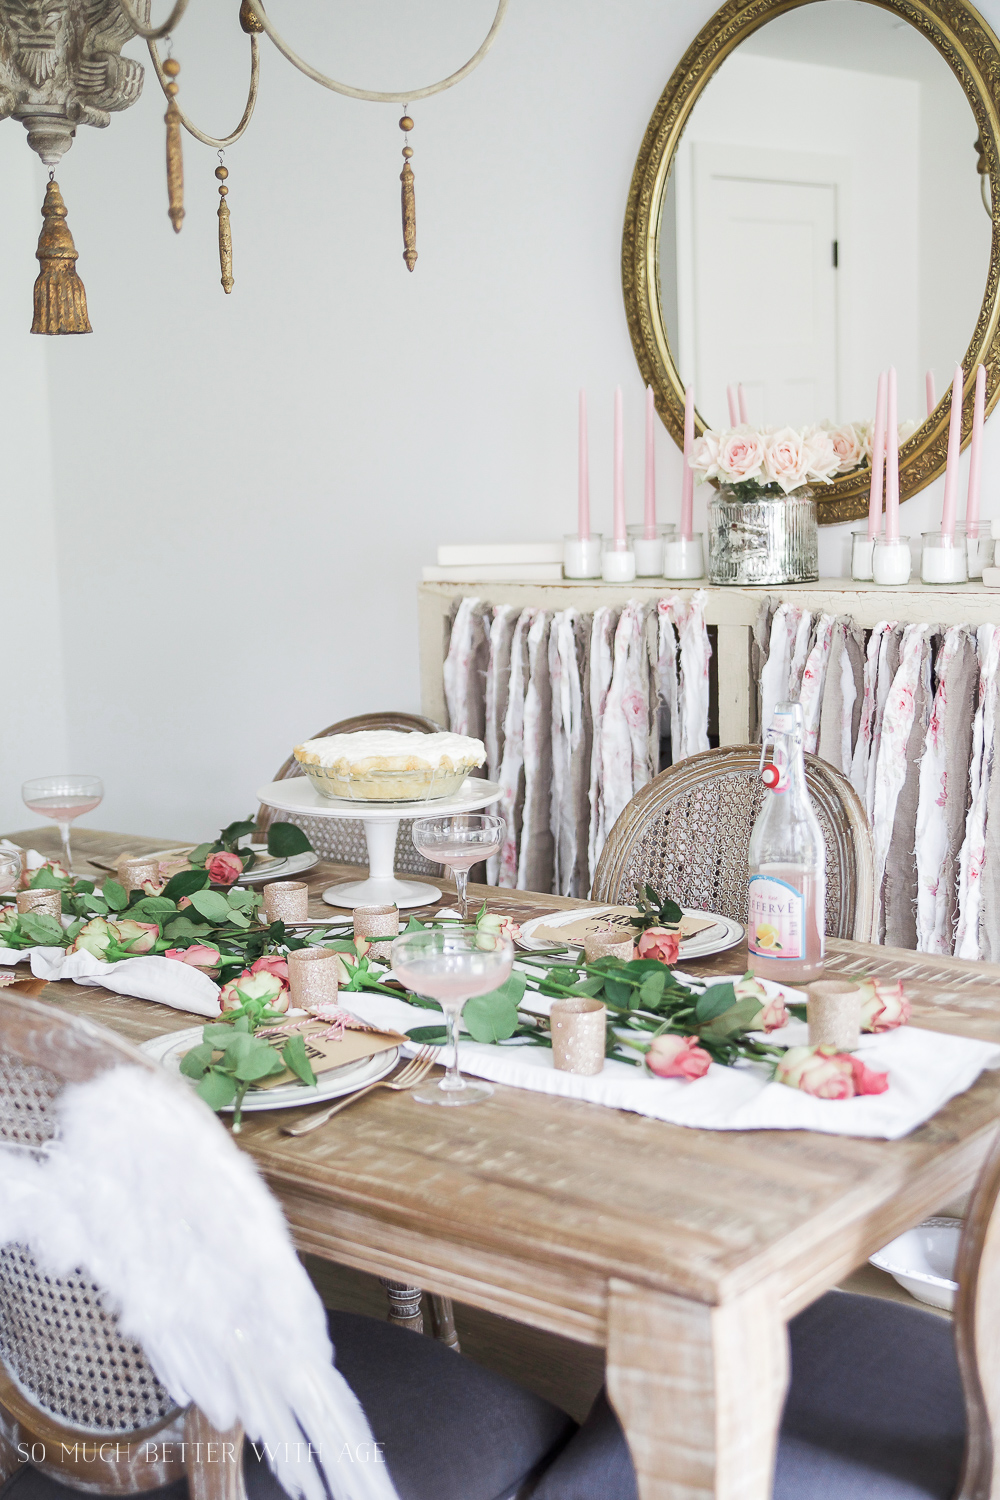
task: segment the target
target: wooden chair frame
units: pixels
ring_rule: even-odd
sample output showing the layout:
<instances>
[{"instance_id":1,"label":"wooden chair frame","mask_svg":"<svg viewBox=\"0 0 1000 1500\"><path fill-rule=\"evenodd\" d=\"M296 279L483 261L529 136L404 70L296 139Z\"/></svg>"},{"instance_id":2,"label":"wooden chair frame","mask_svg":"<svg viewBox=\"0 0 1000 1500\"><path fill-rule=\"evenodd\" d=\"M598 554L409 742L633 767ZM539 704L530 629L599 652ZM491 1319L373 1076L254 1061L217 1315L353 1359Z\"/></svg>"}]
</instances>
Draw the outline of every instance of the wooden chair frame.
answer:
<instances>
[{"instance_id":1,"label":"wooden chair frame","mask_svg":"<svg viewBox=\"0 0 1000 1500\"><path fill-rule=\"evenodd\" d=\"M632 897L627 888L629 862L639 841L654 834L667 809L686 794L728 778L756 776L760 758L760 747L742 746L710 750L688 758L665 770L631 799L609 832L593 882L592 900L614 905ZM806 779L810 795L823 814L826 826L834 832L834 848L826 852L838 865L842 898L838 930L833 935L865 942L875 941L875 885L873 841L864 808L849 781L830 764L813 755L806 754Z\"/></svg>"}]
</instances>

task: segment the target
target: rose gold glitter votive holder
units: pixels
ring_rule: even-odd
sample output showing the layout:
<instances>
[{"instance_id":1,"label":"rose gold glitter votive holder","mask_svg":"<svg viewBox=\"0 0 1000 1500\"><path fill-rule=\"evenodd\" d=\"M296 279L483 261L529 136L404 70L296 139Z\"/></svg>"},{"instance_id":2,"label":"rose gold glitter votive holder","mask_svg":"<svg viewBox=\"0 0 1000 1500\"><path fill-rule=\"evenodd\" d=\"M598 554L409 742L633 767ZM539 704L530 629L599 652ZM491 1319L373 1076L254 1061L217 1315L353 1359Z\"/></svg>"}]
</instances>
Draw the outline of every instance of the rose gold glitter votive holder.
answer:
<instances>
[{"instance_id":1,"label":"rose gold glitter votive holder","mask_svg":"<svg viewBox=\"0 0 1000 1500\"><path fill-rule=\"evenodd\" d=\"M550 1012L550 1019L554 1066L558 1070L589 1076L600 1073L604 1068L606 1040L606 1007L596 999L578 998L553 1000Z\"/></svg>"},{"instance_id":2,"label":"rose gold glitter votive holder","mask_svg":"<svg viewBox=\"0 0 1000 1500\"><path fill-rule=\"evenodd\" d=\"M288 955L288 968L291 1006L308 1010L320 1005L336 1002L340 964L338 955L334 950L320 947L292 950Z\"/></svg>"},{"instance_id":3,"label":"rose gold glitter votive holder","mask_svg":"<svg viewBox=\"0 0 1000 1500\"><path fill-rule=\"evenodd\" d=\"M391 962L391 939L399 935L399 913L396 904L356 906L353 911L353 931L355 939L362 938L372 942L371 955L379 961ZM389 941L381 942L373 941L380 937L387 937Z\"/></svg>"},{"instance_id":4,"label":"rose gold glitter votive holder","mask_svg":"<svg viewBox=\"0 0 1000 1500\"><path fill-rule=\"evenodd\" d=\"M62 911L60 891L48 889L33 889L25 891L18 892L16 898L18 913L39 912L53 916L58 920L61 916Z\"/></svg>"},{"instance_id":5,"label":"rose gold glitter votive holder","mask_svg":"<svg viewBox=\"0 0 1000 1500\"><path fill-rule=\"evenodd\" d=\"M308 915L308 904L309 888L305 882L284 881L265 884L263 888L263 896L265 915L269 923L277 921L292 922L307 920Z\"/></svg>"},{"instance_id":6,"label":"rose gold glitter votive holder","mask_svg":"<svg viewBox=\"0 0 1000 1500\"><path fill-rule=\"evenodd\" d=\"M824 980L807 986L807 1016L810 1046L831 1045L841 1050L853 1050L859 1046L861 1015L861 993L858 987L845 984L842 980Z\"/></svg>"},{"instance_id":7,"label":"rose gold glitter votive holder","mask_svg":"<svg viewBox=\"0 0 1000 1500\"><path fill-rule=\"evenodd\" d=\"M117 863L118 881L129 895L135 889L141 890L147 881L159 885L160 881L159 860L145 857L123 857Z\"/></svg>"},{"instance_id":8,"label":"rose gold glitter votive holder","mask_svg":"<svg viewBox=\"0 0 1000 1500\"><path fill-rule=\"evenodd\" d=\"M610 928L584 936L584 954L586 962L593 962L600 958L612 956L630 962L633 957L634 941L631 936L623 937L620 929Z\"/></svg>"}]
</instances>

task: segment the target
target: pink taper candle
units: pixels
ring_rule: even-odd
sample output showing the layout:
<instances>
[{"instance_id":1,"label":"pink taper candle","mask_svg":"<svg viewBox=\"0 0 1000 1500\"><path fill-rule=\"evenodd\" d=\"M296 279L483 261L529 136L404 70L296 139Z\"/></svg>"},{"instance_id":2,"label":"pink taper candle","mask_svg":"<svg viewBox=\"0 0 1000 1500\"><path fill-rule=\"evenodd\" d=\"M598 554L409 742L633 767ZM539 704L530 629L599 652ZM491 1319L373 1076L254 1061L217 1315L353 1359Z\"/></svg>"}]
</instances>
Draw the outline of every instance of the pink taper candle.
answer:
<instances>
[{"instance_id":1,"label":"pink taper candle","mask_svg":"<svg viewBox=\"0 0 1000 1500\"><path fill-rule=\"evenodd\" d=\"M741 424L749 424L748 414L745 395L742 383L739 383L737 387L739 418Z\"/></svg>"},{"instance_id":2,"label":"pink taper candle","mask_svg":"<svg viewBox=\"0 0 1000 1500\"><path fill-rule=\"evenodd\" d=\"M652 386L647 386L646 393L645 467L644 514L644 536L646 540L654 540L656 536L655 448L654 431L655 406Z\"/></svg>"},{"instance_id":3,"label":"pink taper candle","mask_svg":"<svg viewBox=\"0 0 1000 1500\"><path fill-rule=\"evenodd\" d=\"M886 419L885 528L886 540L896 541L899 537L899 491L898 446L897 381L895 368L891 367L888 374L887 408Z\"/></svg>"},{"instance_id":4,"label":"pink taper candle","mask_svg":"<svg viewBox=\"0 0 1000 1500\"><path fill-rule=\"evenodd\" d=\"M925 379L926 399L926 405L927 417L931 416L937 404L936 395L935 383L933 371L929 369L926 373Z\"/></svg>"},{"instance_id":5,"label":"pink taper candle","mask_svg":"<svg viewBox=\"0 0 1000 1500\"><path fill-rule=\"evenodd\" d=\"M964 374L963 368L959 365L956 369L952 386L950 423L941 528L943 540L953 540L956 523L960 457Z\"/></svg>"},{"instance_id":6,"label":"pink taper candle","mask_svg":"<svg viewBox=\"0 0 1000 1500\"><path fill-rule=\"evenodd\" d=\"M881 528L884 469L886 445L886 407L887 385L886 371L882 371L878 378L875 420L872 445L870 495L868 523L868 539L873 540L879 535Z\"/></svg>"},{"instance_id":7,"label":"pink taper candle","mask_svg":"<svg viewBox=\"0 0 1000 1500\"><path fill-rule=\"evenodd\" d=\"M986 368L979 363L976 374L973 421L970 450L969 480L967 497L966 524L970 534L976 535L971 528L978 527L980 512L981 457L982 435L985 411L986 379Z\"/></svg>"},{"instance_id":8,"label":"pink taper candle","mask_svg":"<svg viewBox=\"0 0 1000 1500\"><path fill-rule=\"evenodd\" d=\"M627 537L625 511L622 390L619 386L615 391L614 406L614 441L613 508L614 551L627 551Z\"/></svg>"},{"instance_id":9,"label":"pink taper candle","mask_svg":"<svg viewBox=\"0 0 1000 1500\"><path fill-rule=\"evenodd\" d=\"M588 540L590 536L589 456L588 441L587 404L585 391L581 389L579 395L578 474L578 534L580 540Z\"/></svg>"},{"instance_id":10,"label":"pink taper candle","mask_svg":"<svg viewBox=\"0 0 1000 1500\"><path fill-rule=\"evenodd\" d=\"M692 537L694 473L690 464L694 441L695 417L693 387L687 386L685 394L685 410L683 464L680 517L680 535L682 539L688 540Z\"/></svg>"},{"instance_id":11,"label":"pink taper candle","mask_svg":"<svg viewBox=\"0 0 1000 1500\"><path fill-rule=\"evenodd\" d=\"M739 417L736 393L732 385L727 385L727 397L729 412L730 424L733 428L739 425Z\"/></svg>"}]
</instances>

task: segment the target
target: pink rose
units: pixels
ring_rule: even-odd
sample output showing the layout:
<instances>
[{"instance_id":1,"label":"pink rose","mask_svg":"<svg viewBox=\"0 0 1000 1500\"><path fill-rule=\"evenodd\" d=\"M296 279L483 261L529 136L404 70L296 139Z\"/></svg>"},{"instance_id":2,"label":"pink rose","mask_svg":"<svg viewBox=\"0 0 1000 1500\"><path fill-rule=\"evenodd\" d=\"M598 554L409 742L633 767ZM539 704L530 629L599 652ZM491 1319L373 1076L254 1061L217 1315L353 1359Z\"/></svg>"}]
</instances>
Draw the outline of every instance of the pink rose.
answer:
<instances>
[{"instance_id":1,"label":"pink rose","mask_svg":"<svg viewBox=\"0 0 1000 1500\"><path fill-rule=\"evenodd\" d=\"M84 951L99 959L103 959L105 951L115 938L115 931L112 925L102 917L94 917L85 924L67 950L68 953Z\"/></svg>"},{"instance_id":2,"label":"pink rose","mask_svg":"<svg viewBox=\"0 0 1000 1500\"><path fill-rule=\"evenodd\" d=\"M192 902L188 896L182 896L177 903L178 910L183 910L192 906Z\"/></svg>"},{"instance_id":3,"label":"pink rose","mask_svg":"<svg viewBox=\"0 0 1000 1500\"><path fill-rule=\"evenodd\" d=\"M764 474L769 482L777 483L786 495L804 484L809 468L809 457L802 434L789 427L779 430L769 437L765 449Z\"/></svg>"},{"instance_id":4,"label":"pink rose","mask_svg":"<svg viewBox=\"0 0 1000 1500\"><path fill-rule=\"evenodd\" d=\"M653 1038L645 1055L646 1066L652 1073L661 1078L676 1077L692 1080L702 1077L707 1071L711 1062L710 1054L702 1048L697 1037L690 1036L686 1037L666 1033Z\"/></svg>"},{"instance_id":5,"label":"pink rose","mask_svg":"<svg viewBox=\"0 0 1000 1500\"><path fill-rule=\"evenodd\" d=\"M257 959L250 968L250 974L271 973L287 983L289 977L287 959L279 955L266 955Z\"/></svg>"},{"instance_id":6,"label":"pink rose","mask_svg":"<svg viewBox=\"0 0 1000 1500\"><path fill-rule=\"evenodd\" d=\"M861 993L861 1027L864 1032L880 1033L906 1024L910 1019L911 1007L900 980L893 984L869 978L861 982L858 987Z\"/></svg>"},{"instance_id":7,"label":"pink rose","mask_svg":"<svg viewBox=\"0 0 1000 1500\"><path fill-rule=\"evenodd\" d=\"M277 975L264 971L255 974L249 969L245 969L241 974L227 983L220 992L220 1005L223 1012L240 1009L244 1001L238 991L250 999L264 1000L271 1009L281 1012L287 1011L289 1004L289 985Z\"/></svg>"},{"instance_id":8,"label":"pink rose","mask_svg":"<svg viewBox=\"0 0 1000 1500\"><path fill-rule=\"evenodd\" d=\"M840 471L840 460L834 446L831 434L827 429L820 427L811 427L803 435L804 447L807 469L807 478L829 483L833 475Z\"/></svg>"},{"instance_id":9,"label":"pink rose","mask_svg":"<svg viewBox=\"0 0 1000 1500\"><path fill-rule=\"evenodd\" d=\"M857 1095L882 1093L888 1088L888 1076L870 1070L856 1058L849 1054L839 1053L831 1046L789 1048L779 1062L775 1071L775 1080L818 1098L836 1100L847 1099Z\"/></svg>"},{"instance_id":10,"label":"pink rose","mask_svg":"<svg viewBox=\"0 0 1000 1500\"><path fill-rule=\"evenodd\" d=\"M147 896L158 896L162 894L167 882L163 881L157 882L147 881L142 884L143 893Z\"/></svg>"},{"instance_id":11,"label":"pink rose","mask_svg":"<svg viewBox=\"0 0 1000 1500\"><path fill-rule=\"evenodd\" d=\"M640 934L636 947L636 957L640 959L655 959L667 965L673 965L678 961L680 937L677 932L671 932L659 927L653 927Z\"/></svg>"},{"instance_id":12,"label":"pink rose","mask_svg":"<svg viewBox=\"0 0 1000 1500\"><path fill-rule=\"evenodd\" d=\"M710 480L719 476L719 453L721 441L719 434L709 430L693 444L689 465L701 480Z\"/></svg>"},{"instance_id":13,"label":"pink rose","mask_svg":"<svg viewBox=\"0 0 1000 1500\"><path fill-rule=\"evenodd\" d=\"M69 879L69 873L58 860L53 859L45 861L32 869L23 868L20 877L20 888L24 890L30 889L32 879L40 869L48 870L53 877L60 879Z\"/></svg>"},{"instance_id":14,"label":"pink rose","mask_svg":"<svg viewBox=\"0 0 1000 1500\"><path fill-rule=\"evenodd\" d=\"M212 883L219 885L230 885L243 873L243 863L237 855L228 851L220 851L209 857L206 861L205 867L209 874Z\"/></svg>"},{"instance_id":15,"label":"pink rose","mask_svg":"<svg viewBox=\"0 0 1000 1500\"><path fill-rule=\"evenodd\" d=\"M152 950L160 935L159 926L155 923L143 923L130 919L114 920L111 926L118 945L127 949L131 955L140 955L148 953Z\"/></svg>"},{"instance_id":16,"label":"pink rose","mask_svg":"<svg viewBox=\"0 0 1000 1500\"><path fill-rule=\"evenodd\" d=\"M212 946L201 944L194 944L184 949L177 948L165 950L164 957L206 970L218 968L221 963L221 956L219 950Z\"/></svg>"},{"instance_id":17,"label":"pink rose","mask_svg":"<svg viewBox=\"0 0 1000 1500\"><path fill-rule=\"evenodd\" d=\"M734 992L737 1001L750 998L759 1002L762 1010L748 1029L770 1032L788 1024L789 1016L786 1006L784 996L780 991L770 999L763 984L749 972L745 977L734 984Z\"/></svg>"},{"instance_id":18,"label":"pink rose","mask_svg":"<svg viewBox=\"0 0 1000 1500\"><path fill-rule=\"evenodd\" d=\"M487 912L476 922L477 930L481 933L489 933L494 934L513 943L519 939L521 934L520 926L510 916Z\"/></svg>"},{"instance_id":19,"label":"pink rose","mask_svg":"<svg viewBox=\"0 0 1000 1500\"><path fill-rule=\"evenodd\" d=\"M838 472L847 472L859 466L865 455L863 430L851 422L829 429L829 436L838 464Z\"/></svg>"},{"instance_id":20,"label":"pink rose","mask_svg":"<svg viewBox=\"0 0 1000 1500\"><path fill-rule=\"evenodd\" d=\"M757 479L762 475L765 458L765 446L760 434L754 430L737 428L725 436L719 445L717 461L718 476L725 482L736 484Z\"/></svg>"}]
</instances>

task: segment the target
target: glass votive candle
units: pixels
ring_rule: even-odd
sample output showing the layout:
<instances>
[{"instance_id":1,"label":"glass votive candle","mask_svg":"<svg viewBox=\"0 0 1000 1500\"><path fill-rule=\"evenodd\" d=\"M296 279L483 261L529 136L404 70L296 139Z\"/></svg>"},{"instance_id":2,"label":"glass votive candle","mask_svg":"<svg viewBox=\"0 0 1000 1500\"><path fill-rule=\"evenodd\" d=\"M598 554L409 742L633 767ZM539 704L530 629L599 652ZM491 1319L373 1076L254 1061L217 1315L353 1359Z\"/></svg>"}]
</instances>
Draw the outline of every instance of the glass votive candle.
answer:
<instances>
[{"instance_id":1,"label":"glass votive candle","mask_svg":"<svg viewBox=\"0 0 1000 1500\"><path fill-rule=\"evenodd\" d=\"M881 586L900 585L909 583L912 565L912 559L909 536L890 539L884 536L878 536L875 540L872 558L872 574L874 582Z\"/></svg>"},{"instance_id":2,"label":"glass votive candle","mask_svg":"<svg viewBox=\"0 0 1000 1500\"><path fill-rule=\"evenodd\" d=\"M988 521L980 520L966 524L966 539L967 573L969 579L982 579L984 567L992 567L994 558L994 548L992 524Z\"/></svg>"},{"instance_id":3,"label":"glass votive candle","mask_svg":"<svg viewBox=\"0 0 1000 1500\"><path fill-rule=\"evenodd\" d=\"M268 922L283 921L287 923L303 921L308 918L309 887L305 882L284 881L266 884L263 888L263 896L265 915Z\"/></svg>"},{"instance_id":4,"label":"glass votive candle","mask_svg":"<svg viewBox=\"0 0 1000 1500\"><path fill-rule=\"evenodd\" d=\"M48 889L33 889L16 893L17 909L19 913L39 912L53 916L58 920L62 913L62 900L60 891Z\"/></svg>"},{"instance_id":5,"label":"glass votive candle","mask_svg":"<svg viewBox=\"0 0 1000 1500\"><path fill-rule=\"evenodd\" d=\"M613 541L602 554L601 567L601 576L606 583L631 583L636 577L636 554L626 545L619 547Z\"/></svg>"},{"instance_id":6,"label":"glass votive candle","mask_svg":"<svg viewBox=\"0 0 1000 1500\"><path fill-rule=\"evenodd\" d=\"M308 1010L336 1002L338 992L341 967L339 956L334 950L321 947L311 947L290 951L287 957L291 1005L296 1008Z\"/></svg>"},{"instance_id":7,"label":"glass votive candle","mask_svg":"<svg viewBox=\"0 0 1000 1500\"><path fill-rule=\"evenodd\" d=\"M665 577L672 579L701 579L705 572L702 534L698 533L686 538L676 534L665 538L663 573Z\"/></svg>"},{"instance_id":8,"label":"glass votive candle","mask_svg":"<svg viewBox=\"0 0 1000 1500\"><path fill-rule=\"evenodd\" d=\"M390 962L392 941L399 933L399 913L396 904L356 906L353 910L353 931L355 939L362 938L371 942L371 956L381 961ZM379 937L386 937L389 941L379 942L374 940Z\"/></svg>"},{"instance_id":9,"label":"glass votive candle","mask_svg":"<svg viewBox=\"0 0 1000 1500\"><path fill-rule=\"evenodd\" d=\"M656 523L653 537L647 537L645 523L635 523L627 527L629 545L636 558L636 577L658 577L663 575L664 542L666 537L674 533L676 529L672 523Z\"/></svg>"},{"instance_id":10,"label":"glass votive candle","mask_svg":"<svg viewBox=\"0 0 1000 1500\"><path fill-rule=\"evenodd\" d=\"M581 997L553 1000L550 1012L550 1022L554 1069L589 1076L600 1073L604 1068L606 1043L606 1007L595 999Z\"/></svg>"},{"instance_id":11,"label":"glass votive candle","mask_svg":"<svg viewBox=\"0 0 1000 1500\"><path fill-rule=\"evenodd\" d=\"M807 987L807 1014L809 1046L831 1045L840 1050L849 1051L858 1048L860 1037L861 1013L861 991L857 986L846 983L842 980L816 982Z\"/></svg>"},{"instance_id":12,"label":"glass votive candle","mask_svg":"<svg viewBox=\"0 0 1000 1500\"><path fill-rule=\"evenodd\" d=\"M617 957L627 962L633 959L634 939L630 936L623 936L620 929L608 928L608 929L588 934L584 937L584 956L586 962L593 962L604 957Z\"/></svg>"},{"instance_id":13,"label":"glass votive candle","mask_svg":"<svg viewBox=\"0 0 1000 1500\"><path fill-rule=\"evenodd\" d=\"M159 860L141 857L123 857L117 864L118 880L128 896L132 890L142 889L147 882L158 886L160 882Z\"/></svg>"},{"instance_id":14,"label":"glass votive candle","mask_svg":"<svg viewBox=\"0 0 1000 1500\"><path fill-rule=\"evenodd\" d=\"M592 533L586 538L582 538L577 534L564 534L563 565L563 573L566 578L601 578L602 567L601 563L603 538L600 533Z\"/></svg>"},{"instance_id":15,"label":"glass votive candle","mask_svg":"<svg viewBox=\"0 0 1000 1500\"><path fill-rule=\"evenodd\" d=\"M868 581L873 579L873 556L876 538L869 538L867 526L852 531L851 578L856 581Z\"/></svg>"},{"instance_id":16,"label":"glass votive candle","mask_svg":"<svg viewBox=\"0 0 1000 1500\"><path fill-rule=\"evenodd\" d=\"M939 530L922 533L921 578L924 583L949 584L966 582L968 577L966 541L963 528L957 526L953 537L947 536Z\"/></svg>"}]
</instances>

